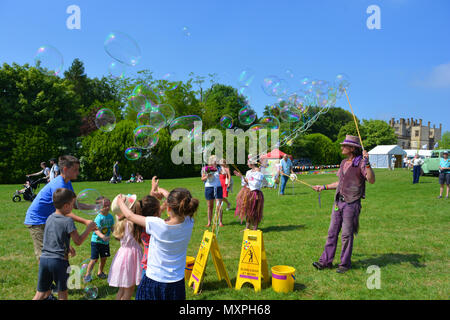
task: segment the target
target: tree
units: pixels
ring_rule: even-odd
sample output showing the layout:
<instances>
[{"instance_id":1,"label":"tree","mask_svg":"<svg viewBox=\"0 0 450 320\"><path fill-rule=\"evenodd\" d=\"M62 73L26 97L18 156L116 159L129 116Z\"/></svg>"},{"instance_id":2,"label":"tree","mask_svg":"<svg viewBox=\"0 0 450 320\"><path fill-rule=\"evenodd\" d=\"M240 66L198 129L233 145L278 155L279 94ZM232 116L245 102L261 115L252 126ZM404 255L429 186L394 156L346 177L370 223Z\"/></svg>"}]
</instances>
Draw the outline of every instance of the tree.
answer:
<instances>
[{"instance_id":1,"label":"tree","mask_svg":"<svg viewBox=\"0 0 450 320\"><path fill-rule=\"evenodd\" d=\"M363 120L363 124L365 135L363 139L364 143L364 148L368 151L372 149L378 145L393 145L397 144L397 138L394 130L387 122L380 120Z\"/></svg>"},{"instance_id":2,"label":"tree","mask_svg":"<svg viewBox=\"0 0 450 320\"><path fill-rule=\"evenodd\" d=\"M17 150L19 142L15 137L17 133L29 133L28 128L36 128L47 134L52 144L57 145L62 152L68 152L75 149L75 139L79 132L80 118L78 111L79 104L71 84L56 76L50 76L27 64L23 66L3 64L0 70L0 87L3 91L0 97L0 104L2 108L2 120L0 124L0 135L2 139L0 146L0 171L5 171L6 175L2 175L2 183L19 182L17 176L8 175L11 167L26 168L21 164L16 163L11 156L12 150ZM48 154L41 161L47 160L53 155Z\"/></svg>"},{"instance_id":3,"label":"tree","mask_svg":"<svg viewBox=\"0 0 450 320\"><path fill-rule=\"evenodd\" d=\"M442 136L440 141L438 141L438 149L450 149L450 131L446 131Z\"/></svg>"},{"instance_id":4,"label":"tree","mask_svg":"<svg viewBox=\"0 0 450 320\"><path fill-rule=\"evenodd\" d=\"M325 113L320 115L315 123L308 129L307 133L322 133L333 141L337 141L336 140L339 134L340 129L348 123L353 121L353 117L351 113L341 108L336 107L332 107ZM317 109L315 106L311 109Z\"/></svg>"},{"instance_id":5,"label":"tree","mask_svg":"<svg viewBox=\"0 0 450 320\"><path fill-rule=\"evenodd\" d=\"M300 137L296 139L291 149L286 152L290 152L295 158L309 158L314 165L321 165L338 164L341 159L340 155L340 151L336 144L330 139L324 135L320 133L315 133L313 134L305 135Z\"/></svg>"},{"instance_id":6,"label":"tree","mask_svg":"<svg viewBox=\"0 0 450 320\"><path fill-rule=\"evenodd\" d=\"M363 120L363 123L358 125L364 149L368 151L372 149L378 145L390 145L397 144L397 138L393 128L389 126L389 124L384 121L380 120ZM354 122L352 121L343 126L339 132L338 138L336 142L339 143L345 140L345 135L351 135L358 136L358 134Z\"/></svg>"}]
</instances>

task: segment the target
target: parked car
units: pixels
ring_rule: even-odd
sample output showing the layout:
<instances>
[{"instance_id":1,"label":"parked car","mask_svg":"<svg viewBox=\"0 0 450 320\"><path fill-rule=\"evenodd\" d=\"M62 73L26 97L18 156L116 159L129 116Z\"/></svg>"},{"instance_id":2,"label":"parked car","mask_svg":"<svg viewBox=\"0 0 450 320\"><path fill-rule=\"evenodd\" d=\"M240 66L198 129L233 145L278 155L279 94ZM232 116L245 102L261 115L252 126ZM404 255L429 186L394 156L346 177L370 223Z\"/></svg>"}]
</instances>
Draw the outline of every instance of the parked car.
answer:
<instances>
[{"instance_id":1,"label":"parked car","mask_svg":"<svg viewBox=\"0 0 450 320\"><path fill-rule=\"evenodd\" d=\"M439 171L440 159L442 155L445 150L433 150L433 151L430 158L425 158L422 167L423 174L430 174L435 176L439 176Z\"/></svg>"}]
</instances>

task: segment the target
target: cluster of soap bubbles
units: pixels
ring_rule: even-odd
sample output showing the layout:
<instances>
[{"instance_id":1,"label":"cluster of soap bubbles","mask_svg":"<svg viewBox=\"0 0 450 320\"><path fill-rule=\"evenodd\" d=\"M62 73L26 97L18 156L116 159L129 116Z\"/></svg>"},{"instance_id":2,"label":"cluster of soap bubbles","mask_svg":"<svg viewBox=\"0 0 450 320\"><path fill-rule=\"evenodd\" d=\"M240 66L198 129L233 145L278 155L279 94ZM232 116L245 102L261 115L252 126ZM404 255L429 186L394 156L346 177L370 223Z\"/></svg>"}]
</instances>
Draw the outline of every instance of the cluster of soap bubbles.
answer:
<instances>
[{"instance_id":1,"label":"cluster of soap bubbles","mask_svg":"<svg viewBox=\"0 0 450 320\"><path fill-rule=\"evenodd\" d=\"M350 84L349 78L344 74L338 74L332 82L324 80L319 80L308 77L301 77L297 80L293 82L294 76L292 70L287 70L282 77L275 75L270 75L263 77L261 84L261 88L264 93L276 101L267 108L270 116L266 116L259 119L257 124L253 124L257 118L256 112L251 106L251 91L250 87L255 80L255 72L250 68L245 68L239 75L237 81L238 87L238 92L244 99L244 105L239 111L237 117L240 125L247 127L254 132L262 129L273 130L281 129L281 123L287 123L288 130L279 133L279 143L276 147L281 147L285 145L291 146L295 138L300 134L304 133L318 119L320 115L325 113L336 104L337 100L346 92ZM234 125L232 116L226 114L221 117L220 122L221 127L225 129L231 129Z\"/></svg>"}]
</instances>

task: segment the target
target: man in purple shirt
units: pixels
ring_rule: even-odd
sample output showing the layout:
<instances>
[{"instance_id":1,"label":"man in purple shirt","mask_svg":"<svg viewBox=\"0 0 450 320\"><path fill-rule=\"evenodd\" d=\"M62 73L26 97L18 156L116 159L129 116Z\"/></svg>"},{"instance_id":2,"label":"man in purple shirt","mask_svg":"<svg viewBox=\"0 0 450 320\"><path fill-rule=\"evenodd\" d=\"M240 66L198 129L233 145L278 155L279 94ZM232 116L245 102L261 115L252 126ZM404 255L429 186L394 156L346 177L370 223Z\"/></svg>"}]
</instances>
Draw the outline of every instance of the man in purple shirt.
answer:
<instances>
[{"instance_id":1,"label":"man in purple shirt","mask_svg":"<svg viewBox=\"0 0 450 320\"><path fill-rule=\"evenodd\" d=\"M312 187L319 192L323 190L336 189L334 208L332 212L330 226L328 232L328 236L323 253L318 262L314 262L313 266L319 270L332 267L332 262L334 258L337 246L338 237L342 227L342 243L341 262L338 267L337 272L344 273L351 268L351 259L354 234L358 233L359 221L359 216L361 208L361 198L365 198L365 180L372 184L375 182L375 176L368 160L369 156L367 151L363 151L358 137L347 135L345 140L341 143L342 153L346 158L341 163L340 168L337 174L339 178L337 182L323 186L317 185Z\"/></svg>"}]
</instances>

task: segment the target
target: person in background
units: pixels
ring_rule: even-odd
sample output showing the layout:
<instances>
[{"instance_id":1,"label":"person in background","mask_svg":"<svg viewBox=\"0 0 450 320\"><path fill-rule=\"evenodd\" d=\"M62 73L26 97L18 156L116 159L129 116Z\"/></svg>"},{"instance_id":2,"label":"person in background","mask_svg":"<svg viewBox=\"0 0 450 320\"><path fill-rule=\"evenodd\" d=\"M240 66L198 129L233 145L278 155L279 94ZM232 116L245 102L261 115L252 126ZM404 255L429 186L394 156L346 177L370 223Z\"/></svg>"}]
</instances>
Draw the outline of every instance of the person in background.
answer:
<instances>
[{"instance_id":1,"label":"person in background","mask_svg":"<svg viewBox=\"0 0 450 320\"><path fill-rule=\"evenodd\" d=\"M391 162L390 170L394 170L395 168L396 158L397 157L393 156L392 155Z\"/></svg>"},{"instance_id":2,"label":"person in background","mask_svg":"<svg viewBox=\"0 0 450 320\"><path fill-rule=\"evenodd\" d=\"M408 158L406 154L405 157L403 159L403 168L407 168L408 166Z\"/></svg>"},{"instance_id":3,"label":"person in background","mask_svg":"<svg viewBox=\"0 0 450 320\"><path fill-rule=\"evenodd\" d=\"M211 226L214 210L214 203L216 203L216 210L220 210L219 213L219 226L222 227L224 226L222 221L223 211L224 210L218 209L222 206L223 192L222 186L220 180L220 172L221 168L217 164L217 159L215 155L211 155L208 162L208 166L202 168L201 175L201 179L205 186L205 198L207 202L207 212L208 222L206 226L207 228Z\"/></svg>"},{"instance_id":4,"label":"person in background","mask_svg":"<svg viewBox=\"0 0 450 320\"><path fill-rule=\"evenodd\" d=\"M292 161L287 157L289 156L285 154L282 159L280 163L281 165L281 171L280 169L281 177L281 186L280 195L284 195L285 189L287 182L289 179L290 174L293 174L293 166Z\"/></svg>"},{"instance_id":5,"label":"person in background","mask_svg":"<svg viewBox=\"0 0 450 320\"><path fill-rule=\"evenodd\" d=\"M227 164L225 159L221 159L219 162L220 168L219 176L222 188L223 198L222 197L223 200L227 205L226 211L230 210L230 203L227 198L228 198L228 191L231 184L231 175L230 170Z\"/></svg>"},{"instance_id":6,"label":"person in background","mask_svg":"<svg viewBox=\"0 0 450 320\"><path fill-rule=\"evenodd\" d=\"M132 172L130 179L125 183L135 183L136 182L136 178L134 174Z\"/></svg>"},{"instance_id":7,"label":"person in background","mask_svg":"<svg viewBox=\"0 0 450 320\"><path fill-rule=\"evenodd\" d=\"M442 198L444 188L444 184L446 184L447 188L446 189L446 199L450 198L449 197L450 181L450 161L448 157L448 151L444 151L441 158L440 159L439 174L440 194L437 198Z\"/></svg>"},{"instance_id":8,"label":"person in background","mask_svg":"<svg viewBox=\"0 0 450 320\"><path fill-rule=\"evenodd\" d=\"M54 179L60 174L60 170L57 164L57 160L54 158L53 158L49 160L51 167L49 174L48 182L52 181Z\"/></svg>"},{"instance_id":9,"label":"person in background","mask_svg":"<svg viewBox=\"0 0 450 320\"><path fill-rule=\"evenodd\" d=\"M413 169L413 184L419 183L419 179L421 174L421 166L424 162L419 156L417 153L412 161Z\"/></svg>"},{"instance_id":10,"label":"person in background","mask_svg":"<svg viewBox=\"0 0 450 320\"><path fill-rule=\"evenodd\" d=\"M111 182L113 183L117 183L120 182L121 178L120 180L119 167L119 161L116 161L113 166L113 177Z\"/></svg>"},{"instance_id":11,"label":"person in background","mask_svg":"<svg viewBox=\"0 0 450 320\"><path fill-rule=\"evenodd\" d=\"M38 172L32 174L28 174L26 175L27 177L36 176L43 174L47 179L48 180L50 172L50 168L47 167L45 162L41 162L40 167L41 165L42 170Z\"/></svg>"}]
</instances>

